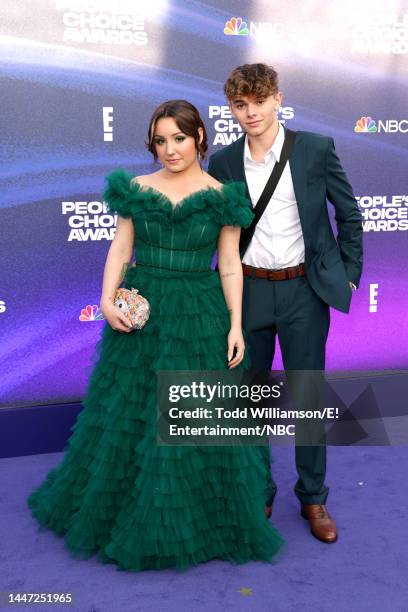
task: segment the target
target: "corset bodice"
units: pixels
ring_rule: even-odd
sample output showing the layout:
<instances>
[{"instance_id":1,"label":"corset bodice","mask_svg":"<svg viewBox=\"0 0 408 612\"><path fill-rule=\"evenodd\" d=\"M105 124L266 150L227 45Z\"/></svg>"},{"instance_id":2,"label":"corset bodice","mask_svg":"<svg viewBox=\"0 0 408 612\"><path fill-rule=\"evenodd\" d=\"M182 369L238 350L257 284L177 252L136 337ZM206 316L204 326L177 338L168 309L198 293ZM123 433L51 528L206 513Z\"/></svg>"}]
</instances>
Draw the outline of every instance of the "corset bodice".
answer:
<instances>
[{"instance_id":1,"label":"corset bodice","mask_svg":"<svg viewBox=\"0 0 408 612\"><path fill-rule=\"evenodd\" d=\"M116 170L107 176L108 186L103 196L109 210L123 217L132 219L135 231L135 253L136 265L146 270L154 268L173 271L191 273L211 270L211 262L216 250L218 237L223 226L228 225L247 227L254 217L251 204L245 195L245 184L240 182L225 183L221 188L208 187L192 193L175 205L160 191L133 181L131 175L123 170Z\"/></svg>"}]
</instances>

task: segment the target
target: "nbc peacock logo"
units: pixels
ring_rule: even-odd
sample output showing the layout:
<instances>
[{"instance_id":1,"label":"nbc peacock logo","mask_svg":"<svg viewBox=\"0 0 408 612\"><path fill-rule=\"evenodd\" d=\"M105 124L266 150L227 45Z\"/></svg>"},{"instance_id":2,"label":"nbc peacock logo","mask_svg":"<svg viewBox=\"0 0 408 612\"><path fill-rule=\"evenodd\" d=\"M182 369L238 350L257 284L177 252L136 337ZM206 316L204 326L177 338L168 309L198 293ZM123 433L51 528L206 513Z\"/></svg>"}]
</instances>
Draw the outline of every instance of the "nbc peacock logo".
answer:
<instances>
[{"instance_id":1,"label":"nbc peacock logo","mask_svg":"<svg viewBox=\"0 0 408 612\"><path fill-rule=\"evenodd\" d=\"M245 21L243 21L241 17L233 17L225 23L224 30L224 35L236 35L245 36L249 35L249 30Z\"/></svg>"},{"instance_id":2,"label":"nbc peacock logo","mask_svg":"<svg viewBox=\"0 0 408 612\"><path fill-rule=\"evenodd\" d=\"M92 321L104 319L103 313L100 310L98 305L87 305L86 307L81 309L81 313L79 316L79 320L82 321Z\"/></svg>"},{"instance_id":3,"label":"nbc peacock logo","mask_svg":"<svg viewBox=\"0 0 408 612\"><path fill-rule=\"evenodd\" d=\"M369 116L362 116L356 123L354 128L354 132L359 133L373 133L377 132L377 126L375 121Z\"/></svg>"}]
</instances>

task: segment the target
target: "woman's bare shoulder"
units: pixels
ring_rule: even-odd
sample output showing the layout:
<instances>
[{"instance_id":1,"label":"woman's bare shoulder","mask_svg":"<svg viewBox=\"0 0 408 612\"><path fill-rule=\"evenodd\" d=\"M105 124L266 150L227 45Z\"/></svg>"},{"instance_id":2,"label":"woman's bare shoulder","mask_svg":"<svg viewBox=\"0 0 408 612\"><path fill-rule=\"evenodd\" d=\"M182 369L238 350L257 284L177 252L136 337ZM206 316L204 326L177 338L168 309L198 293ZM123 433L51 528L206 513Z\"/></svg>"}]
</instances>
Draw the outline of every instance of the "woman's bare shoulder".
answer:
<instances>
[{"instance_id":1,"label":"woman's bare shoulder","mask_svg":"<svg viewBox=\"0 0 408 612\"><path fill-rule=\"evenodd\" d=\"M145 175L140 175L136 176L131 179L131 184L139 183L141 185L150 186L154 186L156 181L157 181L157 176L159 172L155 172Z\"/></svg>"},{"instance_id":2,"label":"woman's bare shoulder","mask_svg":"<svg viewBox=\"0 0 408 612\"><path fill-rule=\"evenodd\" d=\"M206 174L207 184L210 187L221 189L223 185L224 184L220 182L215 179L215 178L208 174Z\"/></svg>"}]
</instances>

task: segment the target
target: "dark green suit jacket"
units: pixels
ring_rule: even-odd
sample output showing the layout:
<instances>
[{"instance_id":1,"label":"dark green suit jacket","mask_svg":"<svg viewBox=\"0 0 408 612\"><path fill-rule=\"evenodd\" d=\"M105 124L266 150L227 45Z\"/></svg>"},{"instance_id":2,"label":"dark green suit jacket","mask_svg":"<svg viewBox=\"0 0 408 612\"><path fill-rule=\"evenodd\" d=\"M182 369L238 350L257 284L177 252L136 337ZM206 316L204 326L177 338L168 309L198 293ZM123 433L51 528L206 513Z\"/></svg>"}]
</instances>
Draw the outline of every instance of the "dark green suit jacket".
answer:
<instances>
[{"instance_id":1,"label":"dark green suit jacket","mask_svg":"<svg viewBox=\"0 0 408 612\"><path fill-rule=\"evenodd\" d=\"M303 131L296 131L296 138L289 161L305 246L305 262L307 278L315 292L329 305L343 312L349 312L352 291L349 284L349 280L358 287L362 270L362 216L357 204L353 191L336 153L333 139L319 134ZM247 196L250 199L244 168L244 135L233 143L211 155L207 172L221 182L240 181L245 183ZM330 222L327 205L327 199L334 205L338 236L336 241Z\"/></svg>"}]
</instances>

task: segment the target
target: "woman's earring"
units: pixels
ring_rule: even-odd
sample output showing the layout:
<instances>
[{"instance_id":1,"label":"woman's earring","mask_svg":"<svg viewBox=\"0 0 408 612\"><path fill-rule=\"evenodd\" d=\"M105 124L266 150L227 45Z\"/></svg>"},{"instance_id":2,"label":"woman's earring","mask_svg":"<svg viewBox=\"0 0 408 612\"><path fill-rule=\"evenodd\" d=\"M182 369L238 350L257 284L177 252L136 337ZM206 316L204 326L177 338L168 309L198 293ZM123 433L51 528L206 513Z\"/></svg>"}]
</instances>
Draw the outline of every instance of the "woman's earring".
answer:
<instances>
[{"instance_id":1,"label":"woman's earring","mask_svg":"<svg viewBox=\"0 0 408 612\"><path fill-rule=\"evenodd\" d=\"M198 160L201 161L202 155L201 157L201 153L199 150L198 155Z\"/></svg>"}]
</instances>

